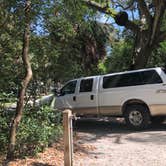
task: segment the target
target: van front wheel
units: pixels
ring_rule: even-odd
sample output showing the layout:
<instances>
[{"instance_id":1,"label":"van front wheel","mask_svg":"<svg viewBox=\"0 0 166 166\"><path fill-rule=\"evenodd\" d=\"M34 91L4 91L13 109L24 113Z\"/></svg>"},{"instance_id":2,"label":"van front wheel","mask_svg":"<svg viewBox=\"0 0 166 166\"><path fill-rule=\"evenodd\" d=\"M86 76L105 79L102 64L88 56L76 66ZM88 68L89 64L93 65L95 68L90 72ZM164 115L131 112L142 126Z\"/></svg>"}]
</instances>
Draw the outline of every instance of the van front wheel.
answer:
<instances>
[{"instance_id":1,"label":"van front wheel","mask_svg":"<svg viewBox=\"0 0 166 166\"><path fill-rule=\"evenodd\" d=\"M140 130L138 129L143 129L147 128L150 122L150 115L148 110L145 106L141 105L131 105L129 106L128 106L126 110L124 116L125 114L125 119L128 126L135 129Z\"/></svg>"}]
</instances>

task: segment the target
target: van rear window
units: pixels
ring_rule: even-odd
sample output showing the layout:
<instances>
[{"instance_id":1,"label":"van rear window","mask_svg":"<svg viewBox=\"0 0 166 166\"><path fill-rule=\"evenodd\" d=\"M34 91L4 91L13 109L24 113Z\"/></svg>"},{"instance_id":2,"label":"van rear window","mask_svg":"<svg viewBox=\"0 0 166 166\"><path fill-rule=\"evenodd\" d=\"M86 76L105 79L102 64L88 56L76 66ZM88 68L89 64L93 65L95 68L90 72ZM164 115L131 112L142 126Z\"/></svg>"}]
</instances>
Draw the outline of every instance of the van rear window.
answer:
<instances>
[{"instance_id":1,"label":"van rear window","mask_svg":"<svg viewBox=\"0 0 166 166\"><path fill-rule=\"evenodd\" d=\"M143 80L143 84L155 84L162 83L162 81L160 77L156 71L155 70L151 70L149 71L145 71L141 72L142 80Z\"/></svg>"},{"instance_id":2,"label":"van rear window","mask_svg":"<svg viewBox=\"0 0 166 166\"><path fill-rule=\"evenodd\" d=\"M164 68L162 69L165 74L166 74L166 68Z\"/></svg>"}]
</instances>

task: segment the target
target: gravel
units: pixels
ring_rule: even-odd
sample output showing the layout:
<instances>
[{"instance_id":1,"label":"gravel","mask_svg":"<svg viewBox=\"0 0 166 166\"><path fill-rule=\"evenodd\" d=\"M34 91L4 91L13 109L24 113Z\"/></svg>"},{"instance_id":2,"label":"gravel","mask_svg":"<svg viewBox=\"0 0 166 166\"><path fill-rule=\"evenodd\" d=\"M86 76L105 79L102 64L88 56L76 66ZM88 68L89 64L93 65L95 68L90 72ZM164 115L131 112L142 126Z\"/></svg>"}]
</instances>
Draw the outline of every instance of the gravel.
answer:
<instances>
[{"instance_id":1,"label":"gravel","mask_svg":"<svg viewBox=\"0 0 166 166\"><path fill-rule=\"evenodd\" d=\"M75 132L77 136L77 141L76 139L75 144L84 148L82 152L84 152L83 156L79 158L75 158L74 162L74 166L134 166L166 166L166 123L160 125L150 126L149 129L142 131L137 131L129 130L124 123L123 120L114 120L111 122L107 119L98 120L81 120L76 123L75 128ZM84 147L91 147L87 148Z\"/></svg>"}]
</instances>

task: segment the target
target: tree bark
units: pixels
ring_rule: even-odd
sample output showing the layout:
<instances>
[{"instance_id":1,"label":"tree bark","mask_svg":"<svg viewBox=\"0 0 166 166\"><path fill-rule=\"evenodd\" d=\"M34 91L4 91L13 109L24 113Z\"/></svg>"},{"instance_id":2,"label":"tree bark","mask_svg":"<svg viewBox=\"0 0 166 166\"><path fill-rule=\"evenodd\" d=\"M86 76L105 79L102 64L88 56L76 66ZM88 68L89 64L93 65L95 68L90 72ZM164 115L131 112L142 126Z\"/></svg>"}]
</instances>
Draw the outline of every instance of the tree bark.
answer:
<instances>
[{"instance_id":1,"label":"tree bark","mask_svg":"<svg viewBox=\"0 0 166 166\"><path fill-rule=\"evenodd\" d=\"M148 61L150 55L151 55L153 48L150 44L150 42L151 32L150 32L147 30L139 30L136 35L135 40L133 55L133 60L132 69L137 69L144 68L146 65Z\"/></svg>"},{"instance_id":2,"label":"tree bark","mask_svg":"<svg viewBox=\"0 0 166 166\"><path fill-rule=\"evenodd\" d=\"M23 41L22 58L23 62L25 71L25 76L21 83L21 86L19 92L18 100L17 104L16 111L14 118L11 125L10 132L9 144L8 149L7 158L8 160L12 160L14 158L14 154L16 142L16 131L20 122L20 121L22 117L24 105L24 98L26 91L28 85L32 77L32 71L31 66L28 55L29 47L30 29L30 6L31 2L30 0L26 0L25 5L25 28L23 37Z\"/></svg>"},{"instance_id":3,"label":"tree bark","mask_svg":"<svg viewBox=\"0 0 166 166\"><path fill-rule=\"evenodd\" d=\"M136 56L135 61L133 65L133 69L138 69L145 68L147 63L148 63L149 58L153 50L153 48L146 46L142 48L141 49L137 54L137 58Z\"/></svg>"}]
</instances>

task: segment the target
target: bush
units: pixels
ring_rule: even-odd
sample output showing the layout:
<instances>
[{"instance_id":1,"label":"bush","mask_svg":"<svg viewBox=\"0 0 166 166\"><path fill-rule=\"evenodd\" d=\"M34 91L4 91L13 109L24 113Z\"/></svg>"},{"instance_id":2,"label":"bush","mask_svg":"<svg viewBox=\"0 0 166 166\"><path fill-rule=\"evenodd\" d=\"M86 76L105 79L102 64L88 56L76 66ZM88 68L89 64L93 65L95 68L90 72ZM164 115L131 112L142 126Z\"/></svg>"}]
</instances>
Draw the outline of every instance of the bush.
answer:
<instances>
[{"instance_id":1,"label":"bush","mask_svg":"<svg viewBox=\"0 0 166 166\"><path fill-rule=\"evenodd\" d=\"M16 96L12 91L11 93L7 93L3 92L4 93L0 93L0 103L2 104L3 103L7 103L5 102L9 103L12 103L16 101L17 99L16 100Z\"/></svg>"},{"instance_id":2,"label":"bush","mask_svg":"<svg viewBox=\"0 0 166 166\"><path fill-rule=\"evenodd\" d=\"M6 151L7 146L9 137L9 127L11 119L13 115L13 112L9 111L11 112L7 112L4 108L2 110L0 107L0 141L1 145L0 147L0 151L2 154L5 150Z\"/></svg>"},{"instance_id":3,"label":"bush","mask_svg":"<svg viewBox=\"0 0 166 166\"><path fill-rule=\"evenodd\" d=\"M43 106L42 108L35 108L29 107L25 109L24 114L18 128L17 135L16 154L21 156L34 155L39 152L43 150L44 148L48 146L53 142L57 140L62 134L61 119L61 113L58 112L54 110L47 106ZM3 118L0 118L0 143L1 141L0 151L2 152L7 150L7 147L9 135L9 128L11 117L13 113L10 111L1 110L0 115ZM7 114L7 116L3 115Z\"/></svg>"}]
</instances>

